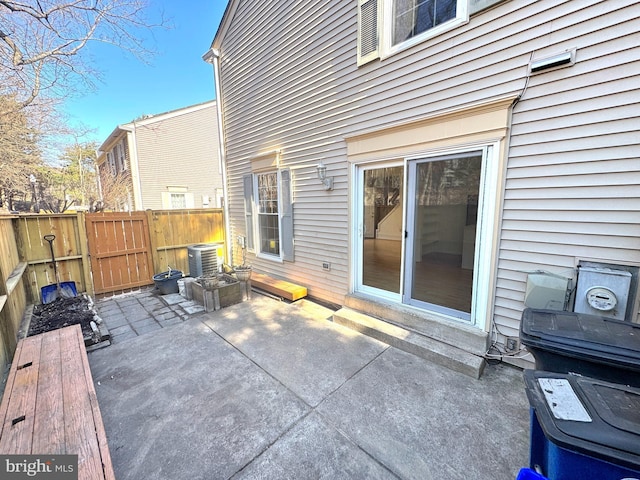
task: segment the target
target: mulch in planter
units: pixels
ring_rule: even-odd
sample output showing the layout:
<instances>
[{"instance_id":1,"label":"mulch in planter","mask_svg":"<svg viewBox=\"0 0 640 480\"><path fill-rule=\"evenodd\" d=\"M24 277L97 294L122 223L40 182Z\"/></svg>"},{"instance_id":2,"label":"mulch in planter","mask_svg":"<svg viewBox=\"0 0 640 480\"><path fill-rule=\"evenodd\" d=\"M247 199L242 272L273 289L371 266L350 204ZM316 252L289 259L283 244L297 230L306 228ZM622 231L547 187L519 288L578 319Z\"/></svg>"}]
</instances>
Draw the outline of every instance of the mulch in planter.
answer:
<instances>
[{"instance_id":1,"label":"mulch in planter","mask_svg":"<svg viewBox=\"0 0 640 480\"><path fill-rule=\"evenodd\" d=\"M34 306L27 336L31 336L53 330L80 323L84 338L91 337L93 332L90 322L94 320L95 313L92 308L87 298L83 295L79 295L74 297L66 298L61 297L48 304L43 304Z\"/></svg>"}]
</instances>

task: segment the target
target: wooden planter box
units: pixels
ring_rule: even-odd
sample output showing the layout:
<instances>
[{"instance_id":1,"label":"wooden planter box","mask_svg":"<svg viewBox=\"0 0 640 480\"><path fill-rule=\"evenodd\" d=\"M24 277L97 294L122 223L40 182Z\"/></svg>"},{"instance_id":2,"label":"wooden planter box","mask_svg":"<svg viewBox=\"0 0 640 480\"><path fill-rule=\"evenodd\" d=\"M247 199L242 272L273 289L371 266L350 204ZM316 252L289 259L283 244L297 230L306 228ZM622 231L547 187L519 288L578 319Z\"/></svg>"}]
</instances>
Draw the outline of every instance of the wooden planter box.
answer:
<instances>
[{"instance_id":1,"label":"wooden planter box","mask_svg":"<svg viewBox=\"0 0 640 480\"><path fill-rule=\"evenodd\" d=\"M223 274L219 276L220 282L217 287L211 290L207 290L195 280L190 285L193 300L203 305L206 312L214 311L243 301L241 283L230 275Z\"/></svg>"}]
</instances>

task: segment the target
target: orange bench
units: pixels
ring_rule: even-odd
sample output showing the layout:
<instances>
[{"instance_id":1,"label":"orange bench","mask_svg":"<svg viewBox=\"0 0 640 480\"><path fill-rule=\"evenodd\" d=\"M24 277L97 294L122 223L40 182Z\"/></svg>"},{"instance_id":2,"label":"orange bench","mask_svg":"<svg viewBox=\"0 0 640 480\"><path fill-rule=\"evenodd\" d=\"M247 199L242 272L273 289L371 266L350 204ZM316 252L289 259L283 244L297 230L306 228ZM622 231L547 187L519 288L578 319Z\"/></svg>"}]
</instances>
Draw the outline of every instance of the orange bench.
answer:
<instances>
[{"instance_id":1,"label":"orange bench","mask_svg":"<svg viewBox=\"0 0 640 480\"><path fill-rule=\"evenodd\" d=\"M4 454L38 455L53 454L78 454L78 479L115 479L104 428L90 371L81 328L78 324L68 327L25 338L18 343L0 407L0 451Z\"/></svg>"},{"instance_id":2,"label":"orange bench","mask_svg":"<svg viewBox=\"0 0 640 480\"><path fill-rule=\"evenodd\" d=\"M266 275L253 272L250 278L251 286L268 292L291 301L295 301L307 296L307 288L303 286L297 285L287 281L273 278Z\"/></svg>"}]
</instances>

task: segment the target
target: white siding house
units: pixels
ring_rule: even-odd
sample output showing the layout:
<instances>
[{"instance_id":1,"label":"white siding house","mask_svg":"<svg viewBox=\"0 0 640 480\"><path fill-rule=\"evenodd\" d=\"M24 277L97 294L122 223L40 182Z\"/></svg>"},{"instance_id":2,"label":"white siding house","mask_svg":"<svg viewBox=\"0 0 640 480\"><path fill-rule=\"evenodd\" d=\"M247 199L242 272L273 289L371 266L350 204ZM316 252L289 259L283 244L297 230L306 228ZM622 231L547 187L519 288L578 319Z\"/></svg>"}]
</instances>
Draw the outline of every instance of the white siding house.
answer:
<instances>
[{"instance_id":1,"label":"white siding house","mask_svg":"<svg viewBox=\"0 0 640 480\"><path fill-rule=\"evenodd\" d=\"M113 175L124 174L129 181L129 193L127 201L118 207L126 210L197 208L221 208L223 201L222 174L220 166L216 101L211 101L164 113L148 116L117 126L100 147L98 161L101 171Z\"/></svg>"},{"instance_id":2,"label":"white siding house","mask_svg":"<svg viewBox=\"0 0 640 480\"><path fill-rule=\"evenodd\" d=\"M494 354L516 363L526 352L505 352L505 336L517 336L527 289L528 272L541 270L572 279L566 293L572 293L581 264L626 269L634 275L625 320L638 321L637 270L640 254L640 3L630 0L509 0L438 0L436 9L426 13L417 2L370 0L311 2L231 0L205 59L214 65L228 193L230 238L246 237L249 261L257 271L307 286L311 298L368 312L476 355ZM456 331L478 333L481 343L467 346ZM318 165L326 167L326 181L319 180ZM237 264L240 256L236 243L233 255ZM564 308L571 309L574 300L570 297Z\"/></svg>"}]
</instances>

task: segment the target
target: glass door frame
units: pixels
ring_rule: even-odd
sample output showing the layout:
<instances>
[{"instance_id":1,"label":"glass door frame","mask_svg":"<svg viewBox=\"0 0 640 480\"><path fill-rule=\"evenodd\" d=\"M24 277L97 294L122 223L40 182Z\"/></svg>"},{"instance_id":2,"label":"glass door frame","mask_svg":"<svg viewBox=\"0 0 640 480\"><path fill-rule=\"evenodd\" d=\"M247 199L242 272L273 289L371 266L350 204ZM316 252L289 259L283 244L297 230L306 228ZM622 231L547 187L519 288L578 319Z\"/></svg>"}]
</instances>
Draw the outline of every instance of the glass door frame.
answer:
<instances>
[{"instance_id":1,"label":"glass door frame","mask_svg":"<svg viewBox=\"0 0 640 480\"><path fill-rule=\"evenodd\" d=\"M461 152L442 154L431 156L422 156L406 160L406 182L407 198L412 200L406 203L405 255L403 257L403 262L406 266L404 270L405 275L402 302L407 305L415 306L423 310L428 310L443 314L469 323L473 315L473 308L476 284L475 268L477 267L475 260L478 255L474 255L474 265L471 297L472 311L468 313L441 305L420 300L413 298L413 272L411 268L414 262L415 243L418 239L415 230L416 207L415 202L417 182L417 170L419 165L430 162L435 162L471 156L481 156L481 164L479 184L479 197L478 212L482 211L481 199L482 197L484 164L486 160L486 149L472 149ZM479 245L478 240L482 234L478 226L481 220L479 214L476 223L475 245Z\"/></svg>"},{"instance_id":2,"label":"glass door frame","mask_svg":"<svg viewBox=\"0 0 640 480\"><path fill-rule=\"evenodd\" d=\"M352 251L354 252L352 265L353 277L352 291L360 292L389 300L398 303L402 302L402 296L404 277L404 239L401 243L402 247L400 267L400 289L398 293L376 288L363 283L363 270L365 222L364 213L364 197L365 191L364 179L365 171L394 167L402 167L406 169L406 162L402 159L393 160L354 165L355 170L354 205L353 217L355 221L355 225ZM405 213L406 203L406 171L404 169L403 174L402 229L406 232L406 217Z\"/></svg>"},{"instance_id":3,"label":"glass door frame","mask_svg":"<svg viewBox=\"0 0 640 480\"><path fill-rule=\"evenodd\" d=\"M462 146L444 148L406 156L401 159L381 159L377 161L352 163L353 192L351 213L354 220L352 231L351 252L351 291L371 295L413 308L432 313L438 316L488 331L492 320L495 289L495 276L497 267L494 260L497 255L499 236L498 227L504 187L504 143L502 138L477 142L471 142ZM476 251L474 261L473 290L470 320L464 321L441 312L420 308L403 302L405 287L405 265L406 237L402 243L402 255L400 284L400 295L363 285L362 272L364 221L363 197L364 193L364 170L398 166L404 166L403 205L403 231L407 232L408 172L408 163L414 160L467 153L474 151L483 151L483 156L481 173L476 238Z\"/></svg>"},{"instance_id":4,"label":"glass door frame","mask_svg":"<svg viewBox=\"0 0 640 480\"><path fill-rule=\"evenodd\" d=\"M499 217L498 210L501 203L503 185L502 184L500 153L501 142L497 140L493 142L484 142L480 144L471 144L463 147L447 149L427 154L415 155L405 158L406 165L405 174L409 175L409 163L414 161L439 158L458 154L463 155L476 151L482 151L482 164L480 178L476 235L476 247L474 259L471 310L470 315L459 315L464 312L450 311L445 307L434 308L430 305L417 305L406 302L404 295L402 300L404 305L411 305L424 311L429 311L463 323L482 328L487 329L492 317L492 308L495 290L495 267L493 259L497 254L497 248ZM407 189L409 181L407 177L405 181ZM408 261L403 255L404 264Z\"/></svg>"}]
</instances>

